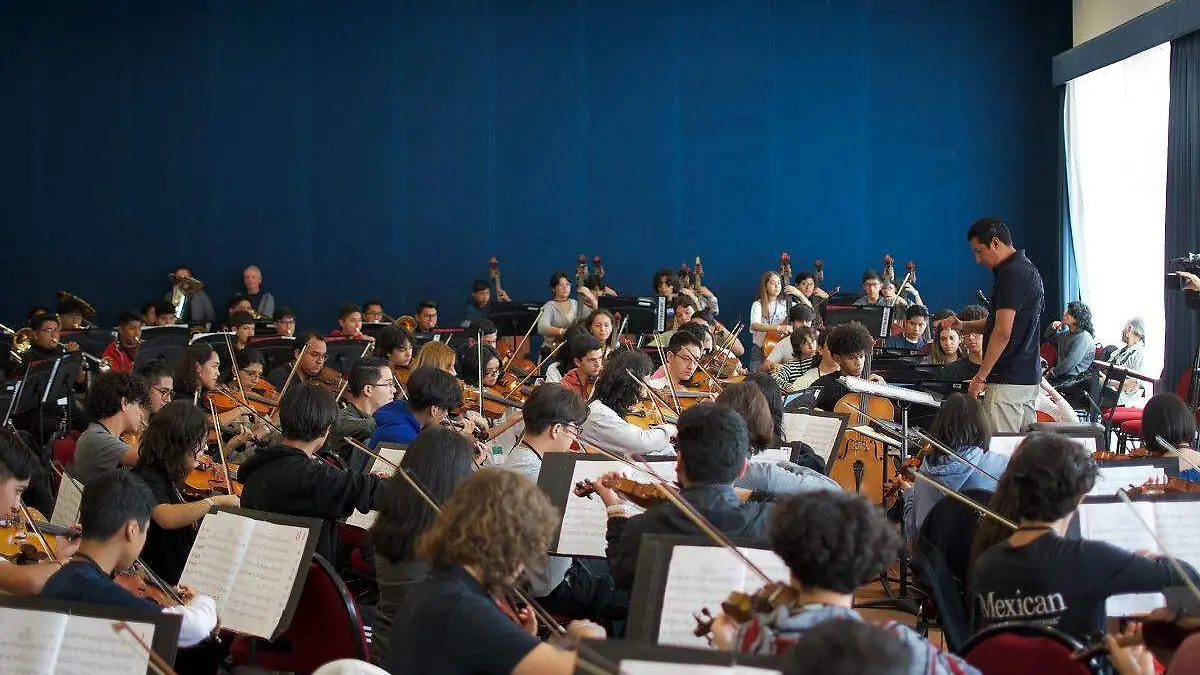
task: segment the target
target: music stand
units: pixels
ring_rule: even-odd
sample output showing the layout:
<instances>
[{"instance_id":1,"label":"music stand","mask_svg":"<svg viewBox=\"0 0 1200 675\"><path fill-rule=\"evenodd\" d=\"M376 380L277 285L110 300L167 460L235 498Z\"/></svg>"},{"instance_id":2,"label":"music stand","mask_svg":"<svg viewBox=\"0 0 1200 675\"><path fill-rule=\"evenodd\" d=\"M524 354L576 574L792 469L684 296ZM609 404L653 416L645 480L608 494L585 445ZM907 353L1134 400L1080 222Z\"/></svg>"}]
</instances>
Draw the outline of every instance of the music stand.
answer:
<instances>
[{"instance_id":1,"label":"music stand","mask_svg":"<svg viewBox=\"0 0 1200 675\"><path fill-rule=\"evenodd\" d=\"M162 364L168 371L173 373L182 355L185 346L178 343L173 339L158 341L151 343L144 343L139 348L133 366L133 372L138 372L142 367L155 362Z\"/></svg>"},{"instance_id":2,"label":"music stand","mask_svg":"<svg viewBox=\"0 0 1200 675\"><path fill-rule=\"evenodd\" d=\"M374 338L385 328L393 324L382 322L365 322L360 326L360 331L365 335ZM274 329L272 324L272 334L274 334Z\"/></svg>"},{"instance_id":3,"label":"music stand","mask_svg":"<svg viewBox=\"0 0 1200 675\"><path fill-rule=\"evenodd\" d=\"M150 342L157 343L166 343L177 344L182 347L186 345L190 336L190 331L187 325L172 325L168 326L144 326L142 329L141 338L144 343Z\"/></svg>"},{"instance_id":4,"label":"music stand","mask_svg":"<svg viewBox=\"0 0 1200 675\"><path fill-rule=\"evenodd\" d=\"M512 336L522 336L529 332L537 317L542 305L538 303L526 302L504 302L495 304L493 308L488 312L487 317L496 324L499 336L505 337Z\"/></svg>"},{"instance_id":5,"label":"music stand","mask_svg":"<svg viewBox=\"0 0 1200 675\"><path fill-rule=\"evenodd\" d=\"M1117 388L1119 401L1119 394L1126 380L1131 378L1148 383L1153 387L1157 379L1128 368L1100 360L1094 360L1092 365L1103 369L1104 373L1099 385L1101 403L1108 382L1116 375L1118 379ZM1101 419L1107 434L1112 432L1112 418L1118 405L1114 402L1106 419Z\"/></svg>"},{"instance_id":6,"label":"music stand","mask_svg":"<svg viewBox=\"0 0 1200 675\"><path fill-rule=\"evenodd\" d=\"M11 418L19 395L22 387L23 381L19 379L13 379L5 382L1 391L0 389L0 406L5 412L2 423L0 421L0 428L11 428Z\"/></svg>"},{"instance_id":7,"label":"music stand","mask_svg":"<svg viewBox=\"0 0 1200 675\"><path fill-rule=\"evenodd\" d=\"M332 367L342 374L347 375L353 366L361 357L369 342L364 340L330 340L326 342L327 350L325 365Z\"/></svg>"},{"instance_id":8,"label":"music stand","mask_svg":"<svg viewBox=\"0 0 1200 675\"><path fill-rule=\"evenodd\" d=\"M891 316L894 308L881 306L862 306L826 305L825 324L827 328L854 321L861 323L875 338L887 338L890 334Z\"/></svg>"},{"instance_id":9,"label":"music stand","mask_svg":"<svg viewBox=\"0 0 1200 675\"><path fill-rule=\"evenodd\" d=\"M624 319L628 319L626 334L642 335L662 332L667 329L668 302L665 296L642 297L638 296L609 296L598 298L598 307L607 309L614 314L615 323L618 327Z\"/></svg>"}]
</instances>

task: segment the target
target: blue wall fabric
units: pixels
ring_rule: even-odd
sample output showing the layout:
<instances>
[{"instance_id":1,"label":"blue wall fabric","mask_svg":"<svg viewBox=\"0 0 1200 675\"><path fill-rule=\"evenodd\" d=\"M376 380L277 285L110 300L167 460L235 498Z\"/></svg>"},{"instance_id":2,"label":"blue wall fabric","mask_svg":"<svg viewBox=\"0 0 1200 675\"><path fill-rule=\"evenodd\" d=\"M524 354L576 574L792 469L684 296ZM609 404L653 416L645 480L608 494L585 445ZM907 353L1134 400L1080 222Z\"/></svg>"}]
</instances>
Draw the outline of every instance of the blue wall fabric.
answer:
<instances>
[{"instance_id":1,"label":"blue wall fabric","mask_svg":"<svg viewBox=\"0 0 1200 675\"><path fill-rule=\"evenodd\" d=\"M879 266L883 253L918 262L919 285L933 307L964 305L991 276L973 263L963 233L982 214L1005 217L1047 281L1049 298L1058 296L1058 96L1048 83L1051 56L1071 46L1068 0L738 0L441 0L437 2L288 0L120 0L92 2L6 2L0 9L0 218L6 233L0 315L14 320L64 287L93 302L110 323L121 309L161 295L169 267L184 261L206 282L217 305L238 289L242 265L257 263L279 302L299 310L301 327L334 328L338 304L381 296L390 314L410 313L423 297L443 302L442 324L456 322L471 279L485 275L488 256L499 256L506 286L517 299L544 299L552 270L572 272L576 255L602 254L611 284L624 293L649 293L651 272L700 255L729 321L747 313L760 274L788 250L798 271L824 258L829 286L856 287L863 268Z\"/></svg>"}]
</instances>

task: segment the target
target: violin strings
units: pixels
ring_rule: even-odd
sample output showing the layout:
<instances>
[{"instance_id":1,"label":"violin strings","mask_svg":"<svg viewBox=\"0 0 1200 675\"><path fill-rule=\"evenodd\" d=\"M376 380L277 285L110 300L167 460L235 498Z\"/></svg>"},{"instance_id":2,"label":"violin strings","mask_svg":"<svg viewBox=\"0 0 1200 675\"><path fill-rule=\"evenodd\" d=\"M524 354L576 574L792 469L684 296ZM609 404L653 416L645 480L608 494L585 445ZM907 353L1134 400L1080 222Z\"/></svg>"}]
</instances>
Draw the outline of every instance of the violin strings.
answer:
<instances>
[{"instance_id":1,"label":"violin strings","mask_svg":"<svg viewBox=\"0 0 1200 675\"><path fill-rule=\"evenodd\" d=\"M29 528L34 534L37 540L41 545L47 556L53 558L55 553L51 548L32 518L27 508L20 499L17 503L21 513L25 519Z\"/></svg>"},{"instance_id":2,"label":"violin strings","mask_svg":"<svg viewBox=\"0 0 1200 675\"><path fill-rule=\"evenodd\" d=\"M219 458L225 480L225 484L228 494L233 494L233 485L229 473L222 442L219 424L216 437ZM214 424L217 425L218 419L214 404L210 396L208 399L210 410L213 416Z\"/></svg>"}]
</instances>

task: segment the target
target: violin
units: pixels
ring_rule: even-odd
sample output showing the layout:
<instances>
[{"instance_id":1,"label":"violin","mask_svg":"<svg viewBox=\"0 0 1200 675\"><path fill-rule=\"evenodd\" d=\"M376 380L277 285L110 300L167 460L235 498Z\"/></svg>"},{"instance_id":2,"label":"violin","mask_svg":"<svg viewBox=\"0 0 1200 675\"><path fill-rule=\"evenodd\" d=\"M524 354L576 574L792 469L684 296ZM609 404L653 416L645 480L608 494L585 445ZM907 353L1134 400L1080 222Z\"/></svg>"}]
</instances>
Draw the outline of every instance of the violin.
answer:
<instances>
[{"instance_id":1,"label":"violin","mask_svg":"<svg viewBox=\"0 0 1200 675\"><path fill-rule=\"evenodd\" d=\"M679 421L677 416L669 412L660 411L659 407L652 401L648 399L643 399L630 407L628 412L625 416L624 420L640 428L645 429L664 424L675 424Z\"/></svg>"},{"instance_id":2,"label":"violin","mask_svg":"<svg viewBox=\"0 0 1200 675\"><path fill-rule=\"evenodd\" d=\"M307 378L305 382L311 382L328 390L336 396L340 395L344 390L346 385L346 381L338 370L330 366L323 366L317 374Z\"/></svg>"},{"instance_id":3,"label":"violin","mask_svg":"<svg viewBox=\"0 0 1200 675\"><path fill-rule=\"evenodd\" d=\"M1200 618L1190 617L1183 609L1161 608L1155 610L1147 617L1141 620L1141 631L1134 635L1122 635L1115 638L1119 647L1143 645L1152 650L1175 651L1183 641L1200 632ZM1107 646L1103 640L1075 653L1072 660L1087 662L1107 652Z\"/></svg>"},{"instance_id":4,"label":"violin","mask_svg":"<svg viewBox=\"0 0 1200 675\"><path fill-rule=\"evenodd\" d=\"M889 254L885 254L883 257L883 264L882 275L884 279L891 280L895 280L894 258Z\"/></svg>"},{"instance_id":5,"label":"violin","mask_svg":"<svg viewBox=\"0 0 1200 675\"><path fill-rule=\"evenodd\" d=\"M52 550L48 551L43 550L36 535L28 531L28 525L16 512L0 520L0 556L14 562L35 562L51 558L56 548L57 537L62 536L76 538L80 535L70 529L49 523L36 508L26 507L36 529L41 533Z\"/></svg>"},{"instance_id":6,"label":"violin","mask_svg":"<svg viewBox=\"0 0 1200 675\"><path fill-rule=\"evenodd\" d=\"M1142 485L1131 487L1125 490L1128 497L1157 496L1172 494L1200 494L1200 483L1196 483L1175 477L1169 477L1164 480L1149 480Z\"/></svg>"},{"instance_id":7,"label":"violin","mask_svg":"<svg viewBox=\"0 0 1200 675\"><path fill-rule=\"evenodd\" d=\"M133 568L117 572L113 575L113 579L116 583L136 597L147 600L163 608L179 606L186 603L187 598L181 596L173 591L169 592L162 587L166 585L159 579L151 577L149 571L139 564Z\"/></svg>"},{"instance_id":8,"label":"violin","mask_svg":"<svg viewBox=\"0 0 1200 675\"><path fill-rule=\"evenodd\" d=\"M198 499L202 499L217 494L232 494L240 496L242 492L242 484L233 479L237 472L238 464L227 464L230 478L233 482L233 488L232 493L226 481L225 471L218 464L206 461L189 471L182 491L186 496Z\"/></svg>"},{"instance_id":9,"label":"violin","mask_svg":"<svg viewBox=\"0 0 1200 675\"><path fill-rule=\"evenodd\" d=\"M521 409L524 401L518 401L499 394L493 391L494 387L483 389L483 414L485 418L493 420L499 419L512 409ZM463 399L464 403L462 407L454 411L457 415L469 410L478 410L480 406L479 397L479 388L467 385L460 380L460 384L463 389Z\"/></svg>"},{"instance_id":10,"label":"violin","mask_svg":"<svg viewBox=\"0 0 1200 675\"><path fill-rule=\"evenodd\" d=\"M1144 447L1140 447L1125 453L1119 453L1107 451L1097 451L1092 454L1092 458L1096 461L1123 461L1127 460L1148 458L1161 456L1161 454L1157 454L1152 450Z\"/></svg>"},{"instance_id":11,"label":"violin","mask_svg":"<svg viewBox=\"0 0 1200 675\"><path fill-rule=\"evenodd\" d=\"M896 471L896 475L888 480L883 490L882 501L885 509L890 509L904 488L901 479L920 469L926 449L922 449L919 453L906 459Z\"/></svg>"},{"instance_id":12,"label":"violin","mask_svg":"<svg viewBox=\"0 0 1200 675\"><path fill-rule=\"evenodd\" d=\"M656 484L642 483L623 477L610 477L602 479L601 484L617 493L630 502L642 508L648 508L667 500ZM596 491L595 482L589 479L585 479L576 483L572 493L579 497L590 498Z\"/></svg>"},{"instance_id":13,"label":"violin","mask_svg":"<svg viewBox=\"0 0 1200 675\"><path fill-rule=\"evenodd\" d=\"M720 604L724 614L736 623L744 623L757 616L772 614L779 609L793 609L799 605L799 595L797 590L784 582L773 582L764 586L754 593L750 594L734 591ZM710 636L714 617L707 608L703 608L700 613L694 615L697 625L693 633L697 638Z\"/></svg>"},{"instance_id":14,"label":"violin","mask_svg":"<svg viewBox=\"0 0 1200 675\"><path fill-rule=\"evenodd\" d=\"M245 401L247 405L243 405L241 396L228 388L223 387L209 394L209 395L218 414L222 414L231 410L240 409L247 409L252 410L260 415L269 415L278 404L275 400L268 399L249 390L245 392Z\"/></svg>"}]
</instances>

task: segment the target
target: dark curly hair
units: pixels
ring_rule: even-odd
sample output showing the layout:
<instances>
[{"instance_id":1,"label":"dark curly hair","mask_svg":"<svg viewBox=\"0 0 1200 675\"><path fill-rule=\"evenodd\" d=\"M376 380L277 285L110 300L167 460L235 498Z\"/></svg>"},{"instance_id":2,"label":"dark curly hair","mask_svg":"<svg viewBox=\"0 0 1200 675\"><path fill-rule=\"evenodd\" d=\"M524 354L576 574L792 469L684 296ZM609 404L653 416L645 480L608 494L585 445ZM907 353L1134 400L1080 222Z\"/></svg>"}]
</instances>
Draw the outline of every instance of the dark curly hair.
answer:
<instances>
[{"instance_id":1,"label":"dark curly hair","mask_svg":"<svg viewBox=\"0 0 1200 675\"><path fill-rule=\"evenodd\" d=\"M744 420L734 409L711 403L700 403L686 409L679 417L677 440L680 473L684 473L690 483L705 485L727 485L736 480L744 469L749 455L749 434Z\"/></svg>"},{"instance_id":2,"label":"dark curly hair","mask_svg":"<svg viewBox=\"0 0 1200 675\"><path fill-rule=\"evenodd\" d=\"M981 305L973 304L964 307L957 315L960 320L965 321L971 321L983 319L987 319L990 315L989 310Z\"/></svg>"},{"instance_id":3,"label":"dark curly hair","mask_svg":"<svg viewBox=\"0 0 1200 675\"><path fill-rule=\"evenodd\" d=\"M456 431L439 426L425 428L408 447L400 464L430 495L439 504L446 501L461 482L471 475L473 465L474 445ZM401 475L393 475L384 485L377 506L378 515L368 534L370 542L378 553L393 563L413 559L415 552L417 538L431 526L435 517L434 511Z\"/></svg>"},{"instance_id":4,"label":"dark curly hair","mask_svg":"<svg viewBox=\"0 0 1200 675\"><path fill-rule=\"evenodd\" d=\"M991 426L977 398L955 393L944 400L930 427L930 435L957 452L961 448L971 447L988 448L991 437ZM935 452L927 455L927 460L932 464L940 464L952 459L943 452Z\"/></svg>"},{"instance_id":5,"label":"dark curly hair","mask_svg":"<svg viewBox=\"0 0 1200 675\"><path fill-rule=\"evenodd\" d=\"M832 355L843 357L865 352L873 348L874 340L871 333L859 322L853 321L841 324L831 329L826 340L826 346Z\"/></svg>"},{"instance_id":6,"label":"dark curly hair","mask_svg":"<svg viewBox=\"0 0 1200 675\"><path fill-rule=\"evenodd\" d=\"M597 381L593 396L623 418L628 413L630 407L638 400L643 387L642 383L631 378L625 370L631 371L638 379L644 379L652 372L653 366L648 356L640 351L625 351L609 358Z\"/></svg>"},{"instance_id":7,"label":"dark curly hair","mask_svg":"<svg viewBox=\"0 0 1200 675\"><path fill-rule=\"evenodd\" d=\"M1089 307L1084 303L1080 301L1072 301L1067 304L1066 311L1076 320L1079 330L1094 336L1095 330L1093 323L1093 314Z\"/></svg>"},{"instance_id":8,"label":"dark curly hair","mask_svg":"<svg viewBox=\"0 0 1200 675\"><path fill-rule=\"evenodd\" d=\"M522 570L544 554L558 525L560 515L543 491L522 474L502 469L485 467L458 485L429 530L418 539L418 554L426 560L476 566L481 572L483 585L494 594L502 594L513 586Z\"/></svg>"},{"instance_id":9,"label":"dark curly hair","mask_svg":"<svg viewBox=\"0 0 1200 675\"><path fill-rule=\"evenodd\" d=\"M772 548L788 566L795 580L805 588L817 588L847 594L872 579L895 558L903 542L896 528L886 518L883 512L858 495L846 493L821 491L795 495L781 502L768 530Z\"/></svg>"},{"instance_id":10,"label":"dark curly hair","mask_svg":"<svg viewBox=\"0 0 1200 675\"><path fill-rule=\"evenodd\" d=\"M152 416L147 427L141 436L137 466L146 468L165 477L173 484L183 483L191 467L189 460L200 447L206 437L206 415L190 401L178 400L169 403Z\"/></svg>"},{"instance_id":11,"label":"dark curly hair","mask_svg":"<svg viewBox=\"0 0 1200 675\"><path fill-rule=\"evenodd\" d=\"M88 412L93 418L100 419L111 417L121 412L122 400L129 405L140 405L149 409L150 403L149 389L144 379L139 376L113 371L102 373L95 378L86 395L85 406Z\"/></svg>"},{"instance_id":12,"label":"dark curly hair","mask_svg":"<svg viewBox=\"0 0 1200 675\"><path fill-rule=\"evenodd\" d=\"M773 439L773 423L766 399L757 385L748 381L727 385L717 399L715 404L727 407L740 415L745 422L749 433L750 452L756 454L771 446Z\"/></svg>"},{"instance_id":13,"label":"dark curly hair","mask_svg":"<svg viewBox=\"0 0 1200 675\"><path fill-rule=\"evenodd\" d=\"M1098 466L1083 446L1068 437L1050 432L1036 432L1026 437L1018 447L999 483L1012 482L1016 496L1016 514L1019 518L1042 522L1051 522L1063 518L1075 510L1081 499L1094 487L1098 474ZM997 492L1002 491L998 484Z\"/></svg>"}]
</instances>

